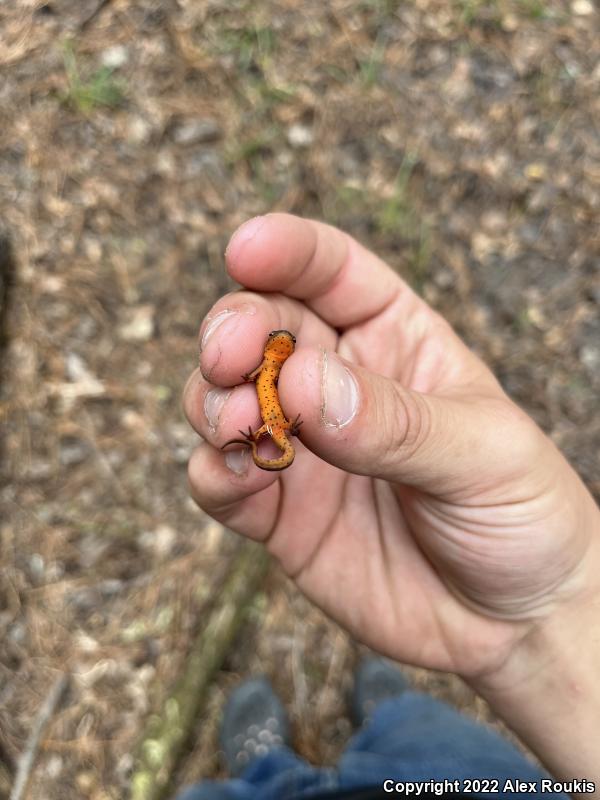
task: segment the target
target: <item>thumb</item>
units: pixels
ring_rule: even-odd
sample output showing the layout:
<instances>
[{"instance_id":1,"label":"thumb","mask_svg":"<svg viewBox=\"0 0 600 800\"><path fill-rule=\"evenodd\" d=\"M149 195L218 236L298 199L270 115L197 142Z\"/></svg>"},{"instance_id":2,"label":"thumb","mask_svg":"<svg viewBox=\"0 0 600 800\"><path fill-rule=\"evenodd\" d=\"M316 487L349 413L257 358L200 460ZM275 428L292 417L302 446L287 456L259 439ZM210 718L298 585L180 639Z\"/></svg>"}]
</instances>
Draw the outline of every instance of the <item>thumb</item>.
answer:
<instances>
[{"instance_id":1,"label":"thumb","mask_svg":"<svg viewBox=\"0 0 600 800\"><path fill-rule=\"evenodd\" d=\"M302 433L303 443L325 460L349 472L377 477L437 494L483 489L481 482L490 472L490 466L499 459L510 459L509 447L514 457L514 422L522 412L505 397L500 389L493 395L488 384L479 393L471 386L462 395L457 391L444 395L425 394L409 389L393 379L382 376L344 360L336 353L307 349L301 354L305 360L301 365L298 352L295 365L304 377L297 385L302 387L304 408L315 409ZM297 394L293 407L299 407Z\"/></svg>"}]
</instances>

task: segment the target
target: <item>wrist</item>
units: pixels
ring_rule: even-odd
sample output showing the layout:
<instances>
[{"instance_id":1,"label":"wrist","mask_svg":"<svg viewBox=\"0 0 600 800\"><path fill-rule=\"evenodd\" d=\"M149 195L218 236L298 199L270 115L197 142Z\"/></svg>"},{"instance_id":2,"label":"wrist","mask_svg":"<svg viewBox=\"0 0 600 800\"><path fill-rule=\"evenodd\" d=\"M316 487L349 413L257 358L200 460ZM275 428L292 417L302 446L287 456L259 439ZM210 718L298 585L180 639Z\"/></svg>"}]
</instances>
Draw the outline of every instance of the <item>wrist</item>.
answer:
<instances>
[{"instance_id":1,"label":"wrist","mask_svg":"<svg viewBox=\"0 0 600 800\"><path fill-rule=\"evenodd\" d=\"M594 504L590 518L590 545L579 575L579 587L577 593L561 602L544 618L533 622L502 664L494 672L472 678L469 683L522 739L556 778L566 780L585 778L595 782L597 792L600 797L600 678L600 525L600 512Z\"/></svg>"}]
</instances>

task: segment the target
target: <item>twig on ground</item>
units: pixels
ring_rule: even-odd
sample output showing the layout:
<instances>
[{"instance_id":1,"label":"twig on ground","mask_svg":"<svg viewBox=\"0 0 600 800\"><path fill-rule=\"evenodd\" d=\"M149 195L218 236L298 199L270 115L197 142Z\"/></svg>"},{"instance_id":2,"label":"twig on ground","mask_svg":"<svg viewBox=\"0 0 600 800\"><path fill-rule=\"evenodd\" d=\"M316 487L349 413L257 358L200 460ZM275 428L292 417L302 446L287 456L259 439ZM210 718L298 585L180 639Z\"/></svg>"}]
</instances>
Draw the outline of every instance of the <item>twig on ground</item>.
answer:
<instances>
[{"instance_id":1,"label":"twig on ground","mask_svg":"<svg viewBox=\"0 0 600 800\"><path fill-rule=\"evenodd\" d=\"M168 790L183 747L190 736L201 712L212 679L221 665L255 595L260 588L269 563L269 558L262 547L248 544L243 546L232 567L205 625L194 641L180 677L172 693L166 699L159 713L151 716L138 748L138 764L132 779L132 800L160 800Z\"/></svg>"},{"instance_id":2,"label":"twig on ground","mask_svg":"<svg viewBox=\"0 0 600 800\"><path fill-rule=\"evenodd\" d=\"M15 779L10 795L9 800L21 800L29 780L42 735L56 708L65 693L69 680L69 674L62 673L55 681L38 712L24 750L17 762L17 767Z\"/></svg>"}]
</instances>

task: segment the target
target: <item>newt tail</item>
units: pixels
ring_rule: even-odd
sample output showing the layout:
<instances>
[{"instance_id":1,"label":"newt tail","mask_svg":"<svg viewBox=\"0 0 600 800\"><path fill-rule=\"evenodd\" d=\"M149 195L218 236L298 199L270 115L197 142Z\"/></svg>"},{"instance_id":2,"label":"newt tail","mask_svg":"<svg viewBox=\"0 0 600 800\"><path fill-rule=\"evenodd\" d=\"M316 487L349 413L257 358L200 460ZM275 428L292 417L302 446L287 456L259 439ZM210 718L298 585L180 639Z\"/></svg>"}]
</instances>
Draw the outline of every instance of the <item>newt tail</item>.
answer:
<instances>
[{"instance_id":1,"label":"newt tail","mask_svg":"<svg viewBox=\"0 0 600 800\"><path fill-rule=\"evenodd\" d=\"M264 348L264 356L260 365L250 373L243 376L245 381L255 381L261 417L264 424L253 433L250 427L247 433L240 431L245 439L233 439L225 443L221 449L235 443L251 446L254 463L261 469L275 471L284 469L291 465L295 456L295 450L287 434L296 435L301 424L300 415L292 422L286 418L280 404L277 389L278 377L283 364L294 351L296 339L288 330L278 330L270 333ZM263 435L269 435L282 454L279 458L265 459L258 454L258 442Z\"/></svg>"}]
</instances>

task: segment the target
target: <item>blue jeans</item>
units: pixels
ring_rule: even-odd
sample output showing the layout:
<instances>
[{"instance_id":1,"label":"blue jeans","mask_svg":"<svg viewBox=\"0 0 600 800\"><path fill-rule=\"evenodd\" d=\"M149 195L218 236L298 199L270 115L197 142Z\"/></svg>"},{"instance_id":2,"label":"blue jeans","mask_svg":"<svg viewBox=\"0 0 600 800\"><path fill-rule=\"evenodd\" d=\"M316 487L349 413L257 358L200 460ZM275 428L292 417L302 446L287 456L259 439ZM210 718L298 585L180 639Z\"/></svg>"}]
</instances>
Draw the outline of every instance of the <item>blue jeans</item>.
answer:
<instances>
[{"instance_id":1,"label":"blue jeans","mask_svg":"<svg viewBox=\"0 0 600 800\"><path fill-rule=\"evenodd\" d=\"M459 781L460 791L468 789L465 779L498 780L498 790L480 794L471 787L474 796L503 798L559 797L569 800L564 793L541 792L541 779L549 777L521 754L516 748L490 728L477 723L441 702L418 692L408 691L397 697L386 701L376 709L370 722L353 737L336 767L322 768L313 767L285 747L250 762L241 778L222 782L206 781L188 788L177 800L297 800L330 790L382 786L386 779L397 781ZM502 791L507 779L535 782L537 791Z\"/></svg>"}]
</instances>

